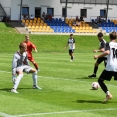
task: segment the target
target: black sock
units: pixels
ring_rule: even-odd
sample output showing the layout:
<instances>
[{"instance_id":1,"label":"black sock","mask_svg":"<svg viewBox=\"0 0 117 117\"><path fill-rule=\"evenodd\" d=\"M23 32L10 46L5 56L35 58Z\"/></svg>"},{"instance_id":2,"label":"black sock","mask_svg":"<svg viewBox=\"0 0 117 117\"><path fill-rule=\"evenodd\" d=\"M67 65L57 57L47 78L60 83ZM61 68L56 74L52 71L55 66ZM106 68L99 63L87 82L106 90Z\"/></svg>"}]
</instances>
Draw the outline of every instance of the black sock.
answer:
<instances>
[{"instance_id":1,"label":"black sock","mask_svg":"<svg viewBox=\"0 0 117 117\"><path fill-rule=\"evenodd\" d=\"M101 80L99 77L98 82L102 90L106 93L108 90L107 86L104 84L104 80Z\"/></svg>"},{"instance_id":2,"label":"black sock","mask_svg":"<svg viewBox=\"0 0 117 117\"><path fill-rule=\"evenodd\" d=\"M98 66L95 66L94 69L94 74L96 75L98 68Z\"/></svg>"}]
</instances>

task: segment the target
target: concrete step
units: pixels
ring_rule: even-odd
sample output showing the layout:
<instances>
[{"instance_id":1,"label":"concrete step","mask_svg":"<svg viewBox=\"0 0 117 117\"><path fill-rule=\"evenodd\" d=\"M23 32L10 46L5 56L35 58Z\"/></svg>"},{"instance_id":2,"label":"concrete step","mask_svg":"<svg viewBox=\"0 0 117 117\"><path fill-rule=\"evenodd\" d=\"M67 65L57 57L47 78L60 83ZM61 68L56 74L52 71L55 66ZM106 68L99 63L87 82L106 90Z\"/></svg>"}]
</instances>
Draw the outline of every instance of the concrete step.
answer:
<instances>
[{"instance_id":1,"label":"concrete step","mask_svg":"<svg viewBox=\"0 0 117 117\"><path fill-rule=\"evenodd\" d=\"M18 33L23 34L29 34L29 33L21 23L22 22L9 22L10 25L15 28L18 32Z\"/></svg>"}]
</instances>

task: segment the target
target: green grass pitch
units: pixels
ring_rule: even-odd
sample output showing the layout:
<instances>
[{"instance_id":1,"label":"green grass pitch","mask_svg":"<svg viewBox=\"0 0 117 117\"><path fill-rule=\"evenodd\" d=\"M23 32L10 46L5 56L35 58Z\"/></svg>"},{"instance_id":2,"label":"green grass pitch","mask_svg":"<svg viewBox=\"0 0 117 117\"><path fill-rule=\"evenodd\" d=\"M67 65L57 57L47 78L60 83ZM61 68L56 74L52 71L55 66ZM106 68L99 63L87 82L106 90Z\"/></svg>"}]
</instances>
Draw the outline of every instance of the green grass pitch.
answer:
<instances>
[{"instance_id":1,"label":"green grass pitch","mask_svg":"<svg viewBox=\"0 0 117 117\"><path fill-rule=\"evenodd\" d=\"M10 92L13 85L11 78L11 64L13 55L18 49L18 44L24 40L24 35L16 34L12 28L8 27L3 23L0 24L6 31L0 31L0 90L0 117L59 117L116 117L117 106L117 91L116 93L117 83L112 79L110 82L106 81L108 87L113 96L113 99L104 104L102 102L105 97L104 92L100 88L97 90L92 90L91 87L92 82L95 82L104 68L104 63L100 64L96 79L94 78L90 79L86 76L92 74L95 61L93 57L95 53L92 53L93 49L97 49L99 44L96 36L73 36L76 40L76 49L74 53L75 58L73 62L70 62L70 58L68 54L68 49L64 50L64 46L65 46L69 37L68 35L30 35L32 41L37 45L38 53L33 52L33 55L40 68L40 72L38 72L38 82L39 86L43 88L42 90L38 90L32 89L32 78L31 74L25 74L21 81L17 91L20 93L16 94ZM103 37L109 42L108 36ZM8 28L10 28L11 32L8 31Z\"/></svg>"}]
</instances>

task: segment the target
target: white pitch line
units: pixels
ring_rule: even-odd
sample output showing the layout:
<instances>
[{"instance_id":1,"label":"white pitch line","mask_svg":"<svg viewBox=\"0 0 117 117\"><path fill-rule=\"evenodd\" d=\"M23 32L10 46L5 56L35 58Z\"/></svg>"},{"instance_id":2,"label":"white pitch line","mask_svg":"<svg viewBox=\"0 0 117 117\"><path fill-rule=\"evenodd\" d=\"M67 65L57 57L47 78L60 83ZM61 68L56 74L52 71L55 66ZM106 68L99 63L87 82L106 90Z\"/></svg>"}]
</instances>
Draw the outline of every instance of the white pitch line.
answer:
<instances>
[{"instance_id":1,"label":"white pitch line","mask_svg":"<svg viewBox=\"0 0 117 117\"><path fill-rule=\"evenodd\" d=\"M108 108L104 109L98 109L84 110L73 110L67 111L53 112L48 112L42 113L28 114L15 115L13 116L19 117L24 116L22 117L27 116L34 116L45 115L49 115L60 114L73 113L87 112L100 111L104 111L113 110L117 110L117 108Z\"/></svg>"},{"instance_id":2,"label":"white pitch line","mask_svg":"<svg viewBox=\"0 0 117 117\"><path fill-rule=\"evenodd\" d=\"M92 83L92 82L85 81L79 80L68 79L64 78L60 78L50 77L43 76L39 76L37 77L42 78L55 79L53 80L57 79L55 80L61 80L72 81L76 82L77 80L79 82ZM3 71L0 70L0 72L10 73L11 75L11 72ZM110 86L117 87L116 85L107 84ZM25 74L24 73L24 75L25 75Z\"/></svg>"},{"instance_id":3,"label":"white pitch line","mask_svg":"<svg viewBox=\"0 0 117 117\"><path fill-rule=\"evenodd\" d=\"M0 116L7 117L14 117L14 116L1 112L0 111Z\"/></svg>"}]
</instances>

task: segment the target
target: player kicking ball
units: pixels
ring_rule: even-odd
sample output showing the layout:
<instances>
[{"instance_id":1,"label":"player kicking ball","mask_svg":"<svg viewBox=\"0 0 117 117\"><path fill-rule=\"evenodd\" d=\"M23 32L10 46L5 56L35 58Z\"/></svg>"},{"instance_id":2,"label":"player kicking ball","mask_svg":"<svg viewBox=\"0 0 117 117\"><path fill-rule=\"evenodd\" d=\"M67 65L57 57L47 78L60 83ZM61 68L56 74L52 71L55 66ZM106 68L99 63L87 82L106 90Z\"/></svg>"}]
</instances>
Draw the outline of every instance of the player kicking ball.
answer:
<instances>
[{"instance_id":1,"label":"player kicking ball","mask_svg":"<svg viewBox=\"0 0 117 117\"><path fill-rule=\"evenodd\" d=\"M106 97L103 102L106 102L110 99L112 99L112 96L110 92L104 82L105 80L110 81L112 78L113 76L115 81L116 79L117 81L117 44L116 39L117 37L116 32L113 32L109 34L110 42L106 44L106 51L100 55L95 55L94 57L95 59L108 55L107 60L107 64L105 70L104 69L98 80L98 82L100 85L100 86L105 93L106 95Z\"/></svg>"},{"instance_id":2,"label":"player kicking ball","mask_svg":"<svg viewBox=\"0 0 117 117\"><path fill-rule=\"evenodd\" d=\"M26 49L27 51L27 45L24 43L20 43L19 46L19 51L15 53L12 61L12 80L14 84L13 88L12 88L11 92L16 93L18 93L17 90L19 84L23 76L23 72L30 73L32 73L33 83L33 88L36 89L43 89L41 88L37 85L37 70L33 68L30 66L28 61L27 54ZM16 76L17 73L17 78Z\"/></svg>"}]
</instances>

